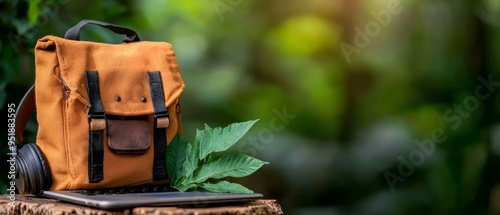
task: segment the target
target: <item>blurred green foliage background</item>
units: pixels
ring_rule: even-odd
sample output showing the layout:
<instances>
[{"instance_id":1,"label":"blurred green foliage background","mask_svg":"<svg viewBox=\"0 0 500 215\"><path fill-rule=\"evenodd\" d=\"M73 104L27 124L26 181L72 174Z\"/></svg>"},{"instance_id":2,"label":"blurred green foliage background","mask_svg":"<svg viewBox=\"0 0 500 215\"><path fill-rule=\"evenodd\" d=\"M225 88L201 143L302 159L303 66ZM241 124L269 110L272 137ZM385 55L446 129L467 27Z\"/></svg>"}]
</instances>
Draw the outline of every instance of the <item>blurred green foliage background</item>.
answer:
<instances>
[{"instance_id":1,"label":"blurred green foliage background","mask_svg":"<svg viewBox=\"0 0 500 215\"><path fill-rule=\"evenodd\" d=\"M0 106L5 116L8 103L17 103L34 80L34 63L33 48L37 39L45 35L63 36L67 29L82 19L94 19L129 27L137 31L142 40L165 41L173 44L186 87L182 96L184 131L187 140L193 140L195 129L201 129L204 123L214 126L224 126L232 122L261 119L232 151L250 154L272 163L250 177L232 180L243 184L269 198L277 198L286 214L500 214L500 100L498 94L499 84L484 85L480 80L500 80L500 0L421 0L370 0L251 1L239 0L170 1L97 0L89 1L67 0L0 0L0 69ZM122 38L96 26L87 26L82 34L82 40L119 43ZM25 133L27 141L35 141L36 122L33 118ZM6 192L8 180L5 173L0 182L1 192ZM2 156L7 160L7 148L3 137ZM437 129L443 141L431 140ZM1 171L7 173L8 165L3 165ZM1 130L5 138L7 128Z\"/></svg>"}]
</instances>

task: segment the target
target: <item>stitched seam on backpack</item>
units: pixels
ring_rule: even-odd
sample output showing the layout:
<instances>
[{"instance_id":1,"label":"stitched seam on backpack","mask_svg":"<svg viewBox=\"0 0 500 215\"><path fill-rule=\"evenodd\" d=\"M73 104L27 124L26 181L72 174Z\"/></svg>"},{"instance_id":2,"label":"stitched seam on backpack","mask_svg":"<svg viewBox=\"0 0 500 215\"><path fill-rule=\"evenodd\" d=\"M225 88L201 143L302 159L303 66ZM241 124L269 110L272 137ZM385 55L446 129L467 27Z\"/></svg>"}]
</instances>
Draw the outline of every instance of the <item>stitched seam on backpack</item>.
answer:
<instances>
[{"instance_id":1,"label":"stitched seam on backpack","mask_svg":"<svg viewBox=\"0 0 500 215\"><path fill-rule=\"evenodd\" d=\"M65 118L66 122L64 124L64 131L66 132L64 145L66 149L67 157L67 159L66 164L68 168L68 175L69 173L71 179L69 184L67 185L69 190L70 189L72 188L72 184L75 178L72 169L72 158L71 147L69 143L69 141L71 138L71 132L69 123L71 122L71 114L67 114L69 113L69 108L70 98L66 99L65 100L65 113L63 113L67 116Z\"/></svg>"},{"instance_id":2,"label":"stitched seam on backpack","mask_svg":"<svg viewBox=\"0 0 500 215\"><path fill-rule=\"evenodd\" d=\"M69 110L69 100L71 99L71 95L70 98L65 98L64 103L65 106L64 111L65 109L64 118L65 122L63 124L64 128L63 129L66 134L63 146L64 145L67 154L66 159L67 171L70 175L71 179L67 185L66 184L67 189L71 189L73 187L73 183L75 179L75 177L72 164L72 159L71 148L69 145L69 141L71 136L71 132L69 124L71 121L71 114L68 114ZM63 46L57 42L56 43L56 50L57 54L60 58L59 71L61 74L61 78L64 79L65 77L64 75L67 70L66 66L65 65L64 55L62 53L62 49L64 49L60 47ZM68 81L72 86L74 84L69 80L65 80L68 85ZM66 120L66 116L68 116L68 120ZM66 129L68 129L68 132L66 132ZM71 91L71 86L70 89Z\"/></svg>"}]
</instances>

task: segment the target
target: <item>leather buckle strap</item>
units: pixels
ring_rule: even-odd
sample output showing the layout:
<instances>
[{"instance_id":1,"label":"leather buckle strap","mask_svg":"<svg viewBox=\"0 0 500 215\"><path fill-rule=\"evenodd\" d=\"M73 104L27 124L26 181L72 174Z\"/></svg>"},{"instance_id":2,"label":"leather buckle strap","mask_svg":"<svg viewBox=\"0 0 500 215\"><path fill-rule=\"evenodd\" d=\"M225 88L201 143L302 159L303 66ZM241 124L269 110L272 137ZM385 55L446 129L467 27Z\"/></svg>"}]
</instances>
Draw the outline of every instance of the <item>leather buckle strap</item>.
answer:
<instances>
[{"instance_id":1,"label":"leather buckle strap","mask_svg":"<svg viewBox=\"0 0 500 215\"><path fill-rule=\"evenodd\" d=\"M99 182L104 179L103 174L103 169L104 147L103 140L104 142L104 131L106 128L106 123L104 107L101 100L99 84L99 79L97 71L86 71L85 74L89 103L88 108L89 132L88 167L88 177L90 183L95 183Z\"/></svg>"},{"instance_id":2,"label":"leather buckle strap","mask_svg":"<svg viewBox=\"0 0 500 215\"><path fill-rule=\"evenodd\" d=\"M160 118L156 118L156 123L155 127L158 128L165 128L165 129L169 127L169 118L167 117L164 117Z\"/></svg>"},{"instance_id":3,"label":"leather buckle strap","mask_svg":"<svg viewBox=\"0 0 500 215\"><path fill-rule=\"evenodd\" d=\"M168 110L160 113L155 113L154 116L155 122L154 127L157 128L168 128L169 126L169 115Z\"/></svg>"},{"instance_id":4,"label":"leather buckle strap","mask_svg":"<svg viewBox=\"0 0 500 215\"><path fill-rule=\"evenodd\" d=\"M169 125L169 115L167 107L165 105L165 100L163 91L162 84L161 76L159 70L154 72L148 72L148 78L150 87L150 91L154 110L154 114L155 124L153 134L154 149L153 172L153 180L159 180L168 177L166 163L167 138L167 134L166 129Z\"/></svg>"},{"instance_id":5,"label":"leather buckle strap","mask_svg":"<svg viewBox=\"0 0 500 215\"><path fill-rule=\"evenodd\" d=\"M105 130L106 126L106 120L104 119L90 119L90 121L89 126L91 131L100 130Z\"/></svg>"}]
</instances>

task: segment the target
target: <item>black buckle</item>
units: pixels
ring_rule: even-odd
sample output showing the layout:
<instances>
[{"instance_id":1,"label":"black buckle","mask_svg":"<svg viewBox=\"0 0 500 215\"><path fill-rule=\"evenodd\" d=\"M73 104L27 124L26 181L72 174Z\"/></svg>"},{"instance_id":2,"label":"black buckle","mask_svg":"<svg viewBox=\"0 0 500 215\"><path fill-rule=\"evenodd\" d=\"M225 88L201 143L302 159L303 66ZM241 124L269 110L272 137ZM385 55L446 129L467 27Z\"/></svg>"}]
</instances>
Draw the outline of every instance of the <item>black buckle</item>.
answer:
<instances>
[{"instance_id":1,"label":"black buckle","mask_svg":"<svg viewBox=\"0 0 500 215\"><path fill-rule=\"evenodd\" d=\"M167 111L157 112L159 113L155 112L154 115L154 117L155 119L165 117L169 117L169 114L168 109Z\"/></svg>"},{"instance_id":2,"label":"black buckle","mask_svg":"<svg viewBox=\"0 0 500 215\"><path fill-rule=\"evenodd\" d=\"M89 111L88 115L88 119L90 123L91 119L104 119L106 118L105 113L90 113Z\"/></svg>"},{"instance_id":3,"label":"black buckle","mask_svg":"<svg viewBox=\"0 0 500 215\"><path fill-rule=\"evenodd\" d=\"M154 116L154 127L157 128L158 128L159 122L158 124L159 119L163 118L167 118L166 121L162 120L161 127L168 127L169 123L169 114L168 110L166 111L158 112L157 114L155 111ZM166 122L167 124L164 123Z\"/></svg>"}]
</instances>

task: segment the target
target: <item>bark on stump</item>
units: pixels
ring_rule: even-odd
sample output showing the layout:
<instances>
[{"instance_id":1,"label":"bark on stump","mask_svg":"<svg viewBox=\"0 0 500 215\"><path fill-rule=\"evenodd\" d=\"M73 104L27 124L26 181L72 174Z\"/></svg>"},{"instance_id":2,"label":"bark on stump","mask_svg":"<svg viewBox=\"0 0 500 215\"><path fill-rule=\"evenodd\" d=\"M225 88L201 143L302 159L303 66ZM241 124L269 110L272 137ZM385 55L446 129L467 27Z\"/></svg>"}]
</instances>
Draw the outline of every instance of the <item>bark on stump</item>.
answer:
<instances>
[{"instance_id":1,"label":"bark on stump","mask_svg":"<svg viewBox=\"0 0 500 215\"><path fill-rule=\"evenodd\" d=\"M0 201L0 214L17 215L17 214L50 215L82 214L89 215L125 215L138 214L171 215L181 215L185 214L194 215L231 214L237 215L250 214L283 214L280 206L276 200L257 200L246 203L225 204L211 205L207 207L199 208L193 207L189 208L177 207L139 207L116 211L107 211L63 202L48 198L37 197L33 195L16 195L16 199L13 208L10 204L9 195L3 195Z\"/></svg>"}]
</instances>

